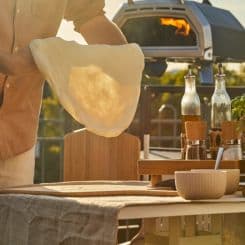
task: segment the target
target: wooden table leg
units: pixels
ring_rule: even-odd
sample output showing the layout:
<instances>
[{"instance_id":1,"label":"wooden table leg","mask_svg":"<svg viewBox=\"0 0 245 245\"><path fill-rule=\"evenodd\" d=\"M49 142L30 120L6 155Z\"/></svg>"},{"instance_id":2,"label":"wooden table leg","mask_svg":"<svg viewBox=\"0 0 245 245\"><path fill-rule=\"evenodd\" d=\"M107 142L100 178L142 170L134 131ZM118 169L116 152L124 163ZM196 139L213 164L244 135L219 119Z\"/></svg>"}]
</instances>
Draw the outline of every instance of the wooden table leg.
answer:
<instances>
[{"instance_id":1,"label":"wooden table leg","mask_svg":"<svg viewBox=\"0 0 245 245\"><path fill-rule=\"evenodd\" d=\"M144 229L145 233L154 233L156 230L156 218L148 218L143 220Z\"/></svg>"},{"instance_id":2,"label":"wooden table leg","mask_svg":"<svg viewBox=\"0 0 245 245\"><path fill-rule=\"evenodd\" d=\"M187 237L191 237L196 236L196 216L185 216L185 236Z\"/></svg>"},{"instance_id":3,"label":"wooden table leg","mask_svg":"<svg viewBox=\"0 0 245 245\"><path fill-rule=\"evenodd\" d=\"M223 215L221 214L216 215L218 214L214 215L211 215L211 233L214 234L222 234L223 228L222 229L223 225Z\"/></svg>"},{"instance_id":4,"label":"wooden table leg","mask_svg":"<svg viewBox=\"0 0 245 245\"><path fill-rule=\"evenodd\" d=\"M151 175L151 183L152 187L156 186L156 184L160 182L162 178L162 176L160 175Z\"/></svg>"},{"instance_id":5,"label":"wooden table leg","mask_svg":"<svg viewBox=\"0 0 245 245\"><path fill-rule=\"evenodd\" d=\"M182 234L181 217L170 217L169 220L169 245L179 245L179 240Z\"/></svg>"},{"instance_id":6,"label":"wooden table leg","mask_svg":"<svg viewBox=\"0 0 245 245\"><path fill-rule=\"evenodd\" d=\"M143 224L144 222L144 228L145 244L150 245L168 245L168 237L160 235L156 232L157 228L157 220L156 218L153 218L149 219L144 219Z\"/></svg>"},{"instance_id":7,"label":"wooden table leg","mask_svg":"<svg viewBox=\"0 0 245 245\"><path fill-rule=\"evenodd\" d=\"M224 236L223 244L226 245L244 245L245 243L245 213L240 213L238 214L225 214L224 217L224 227L223 238Z\"/></svg>"}]
</instances>

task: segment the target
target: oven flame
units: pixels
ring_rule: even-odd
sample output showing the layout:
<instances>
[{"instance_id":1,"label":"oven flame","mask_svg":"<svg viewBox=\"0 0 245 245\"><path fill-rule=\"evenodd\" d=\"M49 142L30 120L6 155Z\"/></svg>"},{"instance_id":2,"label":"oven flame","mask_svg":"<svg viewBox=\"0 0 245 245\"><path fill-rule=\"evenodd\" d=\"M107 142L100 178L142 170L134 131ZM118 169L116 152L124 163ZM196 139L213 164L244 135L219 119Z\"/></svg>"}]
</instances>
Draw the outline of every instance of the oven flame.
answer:
<instances>
[{"instance_id":1,"label":"oven flame","mask_svg":"<svg viewBox=\"0 0 245 245\"><path fill-rule=\"evenodd\" d=\"M191 29L189 24L185 19L169 18L160 18L161 24L161 25L165 26L169 26L170 25L176 27L177 29L175 33L177 35L188 36L190 32Z\"/></svg>"}]
</instances>

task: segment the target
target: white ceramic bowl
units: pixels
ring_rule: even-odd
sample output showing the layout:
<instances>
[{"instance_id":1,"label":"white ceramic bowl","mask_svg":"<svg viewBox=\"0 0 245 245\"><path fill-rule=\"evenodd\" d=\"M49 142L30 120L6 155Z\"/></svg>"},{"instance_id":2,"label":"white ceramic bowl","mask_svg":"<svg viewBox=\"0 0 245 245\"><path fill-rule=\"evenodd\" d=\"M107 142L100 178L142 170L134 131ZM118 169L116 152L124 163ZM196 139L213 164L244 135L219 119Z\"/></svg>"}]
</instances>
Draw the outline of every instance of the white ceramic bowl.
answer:
<instances>
[{"instance_id":1,"label":"white ceramic bowl","mask_svg":"<svg viewBox=\"0 0 245 245\"><path fill-rule=\"evenodd\" d=\"M240 169L220 169L220 171L222 171L226 172L226 189L225 194L227 195L232 194L237 191L239 187L240 177ZM211 170L203 169L193 169L192 172L202 172L209 171Z\"/></svg>"},{"instance_id":2,"label":"white ceramic bowl","mask_svg":"<svg viewBox=\"0 0 245 245\"><path fill-rule=\"evenodd\" d=\"M177 191L180 196L188 200L214 199L220 198L225 194L226 188L226 172L221 170L197 170L193 171L175 171L175 182Z\"/></svg>"},{"instance_id":3,"label":"white ceramic bowl","mask_svg":"<svg viewBox=\"0 0 245 245\"><path fill-rule=\"evenodd\" d=\"M225 194L230 195L228 194L232 194L237 191L239 187L240 177L240 169L221 169L226 172L227 177L227 181L226 190Z\"/></svg>"}]
</instances>

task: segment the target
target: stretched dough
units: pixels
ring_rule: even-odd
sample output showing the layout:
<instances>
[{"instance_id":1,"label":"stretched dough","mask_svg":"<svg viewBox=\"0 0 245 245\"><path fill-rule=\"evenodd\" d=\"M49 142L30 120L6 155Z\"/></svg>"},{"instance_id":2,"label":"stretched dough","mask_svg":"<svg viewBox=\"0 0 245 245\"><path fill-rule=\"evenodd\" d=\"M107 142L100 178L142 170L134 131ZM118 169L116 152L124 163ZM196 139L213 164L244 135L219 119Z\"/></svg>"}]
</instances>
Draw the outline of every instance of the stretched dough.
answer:
<instances>
[{"instance_id":1,"label":"stretched dough","mask_svg":"<svg viewBox=\"0 0 245 245\"><path fill-rule=\"evenodd\" d=\"M83 46L73 41L65 41L60 38L50 38L41 40L38 39L31 42L30 47L35 61L40 71L48 82L57 95L64 108L79 122L84 125L89 130L99 135L107 137L115 137L122 133L130 124L133 119L137 106L140 93L140 88L142 73L144 66L144 57L139 47L135 44L129 44L117 46L101 45L91 45Z\"/></svg>"}]
</instances>

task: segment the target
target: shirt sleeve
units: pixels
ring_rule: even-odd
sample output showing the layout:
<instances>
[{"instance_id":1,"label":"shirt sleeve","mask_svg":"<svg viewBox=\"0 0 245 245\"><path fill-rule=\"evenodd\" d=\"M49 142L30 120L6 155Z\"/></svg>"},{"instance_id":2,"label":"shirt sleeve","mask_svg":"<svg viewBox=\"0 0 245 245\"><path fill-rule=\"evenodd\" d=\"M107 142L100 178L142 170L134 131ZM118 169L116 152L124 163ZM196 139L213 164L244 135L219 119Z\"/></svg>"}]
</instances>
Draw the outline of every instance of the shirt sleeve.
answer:
<instances>
[{"instance_id":1,"label":"shirt sleeve","mask_svg":"<svg viewBox=\"0 0 245 245\"><path fill-rule=\"evenodd\" d=\"M105 0L68 0L64 18L69 21L73 21L75 26L75 30L79 32L79 27L83 24L97 16L102 15L104 14Z\"/></svg>"}]
</instances>

